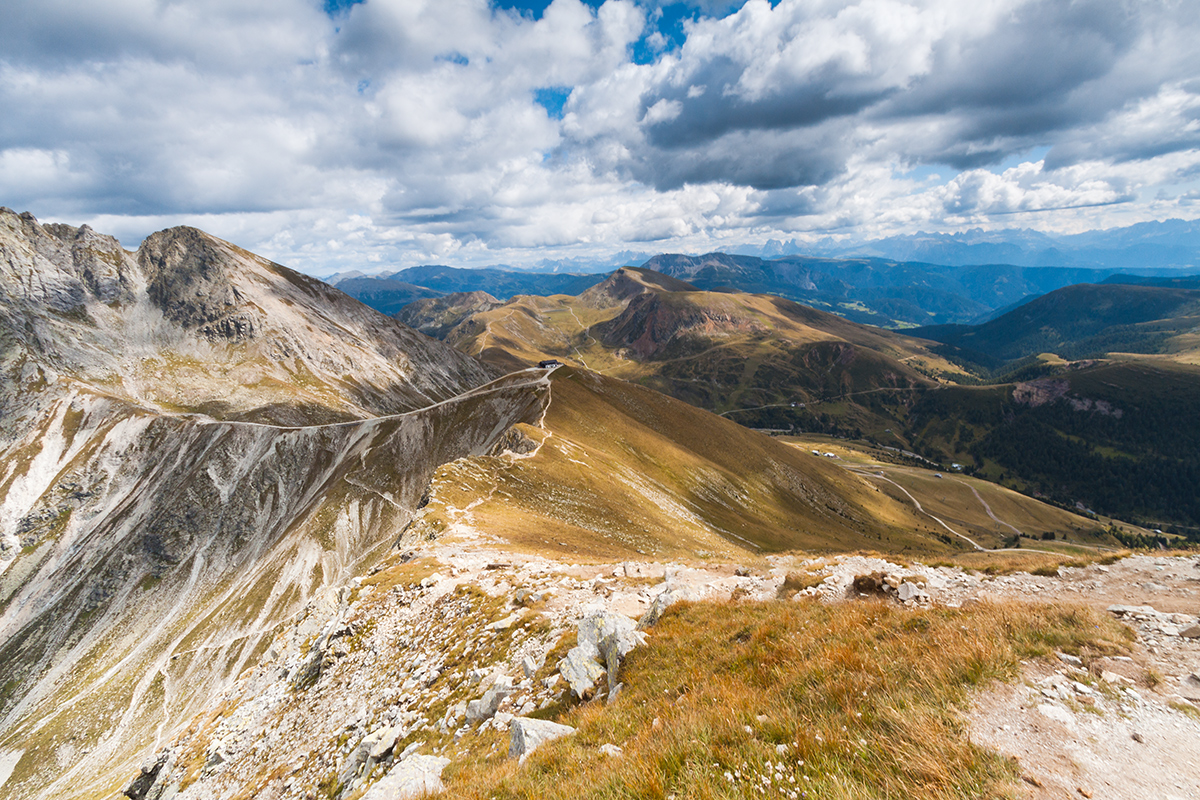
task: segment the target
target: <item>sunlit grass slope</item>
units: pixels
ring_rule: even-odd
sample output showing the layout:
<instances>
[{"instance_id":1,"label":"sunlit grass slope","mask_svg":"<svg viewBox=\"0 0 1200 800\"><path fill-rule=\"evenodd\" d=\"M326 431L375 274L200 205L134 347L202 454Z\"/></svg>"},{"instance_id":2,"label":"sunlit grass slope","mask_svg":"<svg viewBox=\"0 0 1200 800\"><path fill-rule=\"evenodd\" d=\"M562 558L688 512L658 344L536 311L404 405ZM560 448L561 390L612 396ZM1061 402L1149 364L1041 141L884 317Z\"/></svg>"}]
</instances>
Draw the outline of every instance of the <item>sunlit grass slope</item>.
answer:
<instances>
[{"instance_id":1,"label":"sunlit grass slope","mask_svg":"<svg viewBox=\"0 0 1200 800\"><path fill-rule=\"evenodd\" d=\"M823 459L656 392L587 371L563 368L554 373L551 404L541 427L520 426L540 447L535 454L515 458L511 454L463 459L440 469L432 498L421 524L453 534L459 522L507 541L519 548L600 558L699 557L799 549L825 551L868 548L893 552L941 553L960 548L920 530L924 523L909 506L879 491L866 480Z\"/></svg>"},{"instance_id":2,"label":"sunlit grass slope","mask_svg":"<svg viewBox=\"0 0 1200 800\"><path fill-rule=\"evenodd\" d=\"M851 442L818 435L782 436L783 440L806 451L813 449L836 454L836 463L863 476L882 491L914 508L917 501L921 504L923 525L946 532L930 515L942 520L952 529L969 537L987 549L1010 544L1014 536L1021 535L1023 545L1079 553L1075 545L1113 547L1119 544L1105 535L1107 525L1100 520L1051 505L990 482L951 471L942 472L909 464L893 463L902 460L898 453L860 442Z\"/></svg>"},{"instance_id":3,"label":"sunlit grass slope","mask_svg":"<svg viewBox=\"0 0 1200 800\"><path fill-rule=\"evenodd\" d=\"M683 605L670 610L621 670L622 694L607 706L594 702L563 713L545 712L578 731L541 748L521 766L502 753L446 769L447 796L459 798L793 798L1006 798L1020 774L1018 765L969 741L962 718L971 688L1017 677L1021 660L1063 651L1084 656L1121 651L1128 643L1128 631L1095 611L1048 605L978 604L968 608L912 611L877 602L837 604L776 601L764 603ZM622 747L622 756L606 756L598 749L609 742Z\"/></svg>"}]
</instances>

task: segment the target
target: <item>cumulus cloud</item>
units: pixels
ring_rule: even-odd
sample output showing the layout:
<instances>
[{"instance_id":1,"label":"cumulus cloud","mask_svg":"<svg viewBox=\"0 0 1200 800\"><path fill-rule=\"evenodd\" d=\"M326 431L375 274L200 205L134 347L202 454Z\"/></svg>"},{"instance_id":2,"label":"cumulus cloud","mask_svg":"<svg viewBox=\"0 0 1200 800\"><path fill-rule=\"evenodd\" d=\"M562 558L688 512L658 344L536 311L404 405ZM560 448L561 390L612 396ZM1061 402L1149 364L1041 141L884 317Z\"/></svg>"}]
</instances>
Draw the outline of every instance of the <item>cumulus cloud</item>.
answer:
<instances>
[{"instance_id":1,"label":"cumulus cloud","mask_svg":"<svg viewBox=\"0 0 1200 800\"><path fill-rule=\"evenodd\" d=\"M635 242L668 249L703 249L812 231L873 234L968 225L1100 225L1192 210L1200 159L1200 22L1185 4L1166 0L978 0L763 0L695 0L678 47L664 27L661 0L553 1L537 19L478 0L365 0L329 16L317 0L194 0L190 2L46 0L8 9L0 46L0 203L119 232L131 244L154 228L186 221L315 272L436 260L482 263L614 253ZM567 99L553 115L538 101L549 90Z\"/></svg>"}]
</instances>

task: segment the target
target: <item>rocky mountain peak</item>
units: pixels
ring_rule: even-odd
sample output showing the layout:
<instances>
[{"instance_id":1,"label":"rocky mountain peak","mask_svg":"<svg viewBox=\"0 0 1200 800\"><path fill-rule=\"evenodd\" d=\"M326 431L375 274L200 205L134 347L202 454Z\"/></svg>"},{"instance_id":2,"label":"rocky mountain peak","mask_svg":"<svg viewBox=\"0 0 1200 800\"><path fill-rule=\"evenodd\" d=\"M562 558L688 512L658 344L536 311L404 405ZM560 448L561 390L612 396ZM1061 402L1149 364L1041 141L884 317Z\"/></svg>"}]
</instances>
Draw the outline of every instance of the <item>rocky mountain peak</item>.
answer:
<instances>
[{"instance_id":1,"label":"rocky mountain peak","mask_svg":"<svg viewBox=\"0 0 1200 800\"><path fill-rule=\"evenodd\" d=\"M171 320L210 339L241 340L252 338L262 326L261 311L247 305L230 272L237 257L232 246L195 228L182 226L154 233L144 241L138 252L138 260L148 280L147 291L150 300Z\"/></svg>"},{"instance_id":2,"label":"rocky mountain peak","mask_svg":"<svg viewBox=\"0 0 1200 800\"><path fill-rule=\"evenodd\" d=\"M632 298L645 293L657 291L678 292L698 291L696 287L686 282L649 269L629 267L622 267L611 274L607 279L582 293L580 297L587 305L597 308L606 308L622 305Z\"/></svg>"},{"instance_id":3,"label":"rocky mountain peak","mask_svg":"<svg viewBox=\"0 0 1200 800\"><path fill-rule=\"evenodd\" d=\"M9 302L19 302L65 314L81 310L89 301L113 305L132 302L138 280L136 264L115 238L97 233L85 225L78 228L63 224L42 225L28 212L17 214L9 208L0 208L0 289Z\"/></svg>"}]
</instances>

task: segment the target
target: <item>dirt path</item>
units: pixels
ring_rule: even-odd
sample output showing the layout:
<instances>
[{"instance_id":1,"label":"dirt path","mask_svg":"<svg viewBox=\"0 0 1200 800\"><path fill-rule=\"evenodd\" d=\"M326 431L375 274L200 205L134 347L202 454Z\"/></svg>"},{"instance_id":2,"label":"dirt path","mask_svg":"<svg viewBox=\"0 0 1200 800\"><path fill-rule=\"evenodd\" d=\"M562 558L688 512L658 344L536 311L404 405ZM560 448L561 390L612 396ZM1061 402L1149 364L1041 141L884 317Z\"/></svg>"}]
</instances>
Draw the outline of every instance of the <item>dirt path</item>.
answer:
<instances>
[{"instance_id":1,"label":"dirt path","mask_svg":"<svg viewBox=\"0 0 1200 800\"><path fill-rule=\"evenodd\" d=\"M1021 531L1012 525L1000 519L996 516L988 503L983 498L975 487L964 481L959 480L958 482L970 489L974 496L981 504L989 518L995 522L1008 528L1019 536L1023 535Z\"/></svg>"},{"instance_id":2,"label":"dirt path","mask_svg":"<svg viewBox=\"0 0 1200 800\"><path fill-rule=\"evenodd\" d=\"M910 499L918 512L927 516L935 521L952 534L967 542L980 552L986 549L969 537L953 529L943 520L924 509L919 501L903 486L880 473L865 472L854 469L848 470L864 477L886 481L896 487Z\"/></svg>"}]
</instances>

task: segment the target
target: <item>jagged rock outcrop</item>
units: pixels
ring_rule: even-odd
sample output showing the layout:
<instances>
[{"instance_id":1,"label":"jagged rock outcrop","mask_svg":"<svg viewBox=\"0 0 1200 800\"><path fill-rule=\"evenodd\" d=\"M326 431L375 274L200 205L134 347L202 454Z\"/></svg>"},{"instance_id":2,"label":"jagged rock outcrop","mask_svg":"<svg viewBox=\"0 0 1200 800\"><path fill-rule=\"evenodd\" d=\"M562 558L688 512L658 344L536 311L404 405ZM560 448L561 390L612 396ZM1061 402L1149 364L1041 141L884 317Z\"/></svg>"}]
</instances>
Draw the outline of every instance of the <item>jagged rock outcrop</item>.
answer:
<instances>
[{"instance_id":1,"label":"jagged rock outcrop","mask_svg":"<svg viewBox=\"0 0 1200 800\"><path fill-rule=\"evenodd\" d=\"M575 695L581 698L590 696L600 678L606 674L610 693L617 684L620 664L628 652L645 641L645 634L636 630L632 620L620 614L604 611L587 616L579 621L577 643L559 663L558 668L561 675L566 679Z\"/></svg>"}]
</instances>

